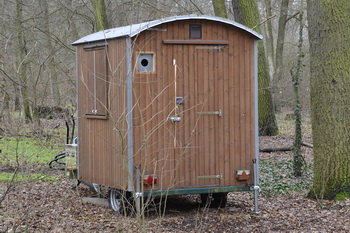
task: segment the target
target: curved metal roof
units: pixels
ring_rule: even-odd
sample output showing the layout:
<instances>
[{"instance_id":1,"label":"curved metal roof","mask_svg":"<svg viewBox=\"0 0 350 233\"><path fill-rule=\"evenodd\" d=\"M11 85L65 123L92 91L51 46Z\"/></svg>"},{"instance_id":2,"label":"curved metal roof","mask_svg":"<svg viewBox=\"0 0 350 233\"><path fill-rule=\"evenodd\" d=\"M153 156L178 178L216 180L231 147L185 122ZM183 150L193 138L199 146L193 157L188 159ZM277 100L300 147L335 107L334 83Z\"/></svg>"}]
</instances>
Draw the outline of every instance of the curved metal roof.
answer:
<instances>
[{"instance_id":1,"label":"curved metal roof","mask_svg":"<svg viewBox=\"0 0 350 233\"><path fill-rule=\"evenodd\" d=\"M94 33L81 38L73 43L71 44L74 45L98 41L109 39L128 36L129 37L133 37L142 32L148 29L159 25L165 23L182 20L195 19L202 19L214 21L228 24L241 29L249 33L254 36L258 39L262 39L264 37L253 30L245 26L234 21L223 18L213 16L197 15L185 15L183 16L175 16L147 22L120 27L105 30Z\"/></svg>"}]
</instances>

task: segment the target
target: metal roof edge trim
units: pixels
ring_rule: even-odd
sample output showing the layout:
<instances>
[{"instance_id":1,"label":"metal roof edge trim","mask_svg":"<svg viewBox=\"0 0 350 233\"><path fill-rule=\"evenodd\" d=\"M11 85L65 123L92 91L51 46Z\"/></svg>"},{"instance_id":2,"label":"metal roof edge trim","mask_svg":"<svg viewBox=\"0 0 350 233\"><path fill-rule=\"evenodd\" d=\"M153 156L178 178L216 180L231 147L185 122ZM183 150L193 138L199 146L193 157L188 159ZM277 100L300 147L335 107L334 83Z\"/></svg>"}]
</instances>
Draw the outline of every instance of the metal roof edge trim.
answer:
<instances>
[{"instance_id":1,"label":"metal roof edge trim","mask_svg":"<svg viewBox=\"0 0 350 233\"><path fill-rule=\"evenodd\" d=\"M200 15L183 15L179 16L174 16L166 18L135 24L114 28L108 29L91 34L81 38L78 40L72 43L72 45L77 45L79 44L92 42L111 39L116 38L128 36L129 37L133 37L146 30L164 23L167 23L175 21L193 19L205 19L214 21L228 24L234 26L243 30L249 33L254 36L258 39L262 39L264 37L255 31L241 24L231 20L219 17L214 16Z\"/></svg>"}]
</instances>

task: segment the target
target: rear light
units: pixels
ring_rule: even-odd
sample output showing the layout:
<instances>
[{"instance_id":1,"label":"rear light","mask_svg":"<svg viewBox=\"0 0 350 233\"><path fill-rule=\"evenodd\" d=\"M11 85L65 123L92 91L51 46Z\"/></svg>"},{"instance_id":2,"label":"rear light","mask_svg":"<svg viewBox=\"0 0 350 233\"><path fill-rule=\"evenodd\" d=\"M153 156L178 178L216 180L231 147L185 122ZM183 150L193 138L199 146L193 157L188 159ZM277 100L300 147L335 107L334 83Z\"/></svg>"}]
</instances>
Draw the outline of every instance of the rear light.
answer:
<instances>
[{"instance_id":1,"label":"rear light","mask_svg":"<svg viewBox=\"0 0 350 233\"><path fill-rule=\"evenodd\" d=\"M157 176L153 174L149 175L144 175L143 180L144 185L156 185L157 183Z\"/></svg>"},{"instance_id":2,"label":"rear light","mask_svg":"<svg viewBox=\"0 0 350 233\"><path fill-rule=\"evenodd\" d=\"M236 173L236 179L239 181L245 181L249 179L250 177L250 170L237 170Z\"/></svg>"}]
</instances>

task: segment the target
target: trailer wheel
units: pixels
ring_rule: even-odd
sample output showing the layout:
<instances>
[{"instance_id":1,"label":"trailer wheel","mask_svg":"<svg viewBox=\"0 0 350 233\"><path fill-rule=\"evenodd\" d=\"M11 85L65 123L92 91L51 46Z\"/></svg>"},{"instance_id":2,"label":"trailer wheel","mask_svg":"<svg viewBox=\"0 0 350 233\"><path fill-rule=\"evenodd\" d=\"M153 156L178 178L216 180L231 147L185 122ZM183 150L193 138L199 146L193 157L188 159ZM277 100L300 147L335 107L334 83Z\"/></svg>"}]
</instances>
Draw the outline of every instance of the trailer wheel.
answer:
<instances>
[{"instance_id":1,"label":"trailer wheel","mask_svg":"<svg viewBox=\"0 0 350 233\"><path fill-rule=\"evenodd\" d=\"M122 195L120 191L115 189L109 189L108 194L108 202L111 209L115 212L119 214L123 214L124 213L123 208L123 204Z\"/></svg>"},{"instance_id":2,"label":"trailer wheel","mask_svg":"<svg viewBox=\"0 0 350 233\"><path fill-rule=\"evenodd\" d=\"M223 208L226 206L227 202L227 195L228 193L224 192L226 193L220 192L222 193L214 193L210 194L206 193L205 194L201 194L201 199L202 205L203 207L216 208Z\"/></svg>"},{"instance_id":3,"label":"trailer wheel","mask_svg":"<svg viewBox=\"0 0 350 233\"><path fill-rule=\"evenodd\" d=\"M132 215L133 213L133 199L130 193L128 192L115 189L111 188L108 192L108 200L110 208L116 213L119 214Z\"/></svg>"}]
</instances>

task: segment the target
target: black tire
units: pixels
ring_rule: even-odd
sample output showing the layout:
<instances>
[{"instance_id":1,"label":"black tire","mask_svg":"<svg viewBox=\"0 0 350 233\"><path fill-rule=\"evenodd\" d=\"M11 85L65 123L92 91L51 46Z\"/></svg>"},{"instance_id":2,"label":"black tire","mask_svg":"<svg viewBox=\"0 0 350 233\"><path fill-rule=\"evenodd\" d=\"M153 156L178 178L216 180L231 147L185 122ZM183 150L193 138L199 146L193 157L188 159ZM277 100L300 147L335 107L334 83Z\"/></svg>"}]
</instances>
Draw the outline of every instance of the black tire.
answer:
<instances>
[{"instance_id":1,"label":"black tire","mask_svg":"<svg viewBox=\"0 0 350 233\"><path fill-rule=\"evenodd\" d=\"M215 193L211 194L205 193L206 194L201 194L202 207L217 208L225 208L225 207L227 203L227 195L228 193L224 192L226 193L220 192L222 193Z\"/></svg>"},{"instance_id":2,"label":"black tire","mask_svg":"<svg viewBox=\"0 0 350 233\"><path fill-rule=\"evenodd\" d=\"M109 206L115 213L123 215L131 215L133 212L133 199L130 193L128 192L115 189L111 188L108 192L108 200Z\"/></svg>"}]
</instances>

